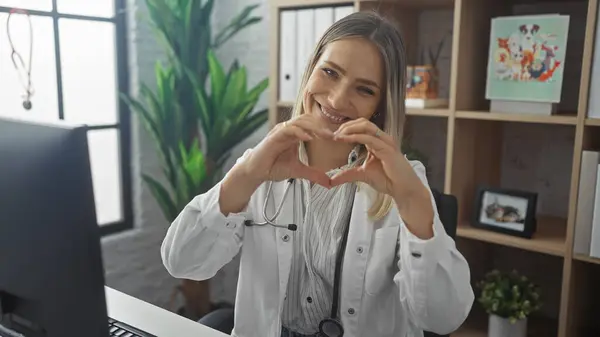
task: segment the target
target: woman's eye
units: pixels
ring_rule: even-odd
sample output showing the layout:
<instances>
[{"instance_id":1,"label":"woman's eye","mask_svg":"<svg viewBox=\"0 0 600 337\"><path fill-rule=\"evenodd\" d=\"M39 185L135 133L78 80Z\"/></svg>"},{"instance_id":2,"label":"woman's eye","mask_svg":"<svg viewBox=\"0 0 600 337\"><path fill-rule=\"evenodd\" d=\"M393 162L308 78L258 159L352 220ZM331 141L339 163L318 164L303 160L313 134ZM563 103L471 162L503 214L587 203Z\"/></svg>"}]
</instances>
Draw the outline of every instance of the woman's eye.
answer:
<instances>
[{"instance_id":1,"label":"woman's eye","mask_svg":"<svg viewBox=\"0 0 600 337\"><path fill-rule=\"evenodd\" d=\"M337 72L334 71L334 70L327 68L322 68L323 72L328 76L331 77L337 77Z\"/></svg>"},{"instance_id":2,"label":"woman's eye","mask_svg":"<svg viewBox=\"0 0 600 337\"><path fill-rule=\"evenodd\" d=\"M374 95L374 91L371 89L367 87L359 87L359 91L360 91L366 94L370 95Z\"/></svg>"}]
</instances>

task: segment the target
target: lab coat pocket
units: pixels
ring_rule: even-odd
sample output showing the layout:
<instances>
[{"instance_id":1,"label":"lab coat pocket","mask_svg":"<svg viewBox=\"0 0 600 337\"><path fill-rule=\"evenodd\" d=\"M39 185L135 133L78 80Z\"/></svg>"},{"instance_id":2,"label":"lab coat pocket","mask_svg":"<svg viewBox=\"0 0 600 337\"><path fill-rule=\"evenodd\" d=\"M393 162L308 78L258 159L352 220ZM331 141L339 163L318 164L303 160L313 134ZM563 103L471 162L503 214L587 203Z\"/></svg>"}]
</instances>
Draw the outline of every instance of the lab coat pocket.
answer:
<instances>
[{"instance_id":1,"label":"lab coat pocket","mask_svg":"<svg viewBox=\"0 0 600 337\"><path fill-rule=\"evenodd\" d=\"M370 250L370 255L367 267L365 279L365 291L372 295L376 294L384 288L386 284L393 283L394 272L397 268L394 264L396 254L399 226L381 228L375 231L373 241Z\"/></svg>"}]
</instances>

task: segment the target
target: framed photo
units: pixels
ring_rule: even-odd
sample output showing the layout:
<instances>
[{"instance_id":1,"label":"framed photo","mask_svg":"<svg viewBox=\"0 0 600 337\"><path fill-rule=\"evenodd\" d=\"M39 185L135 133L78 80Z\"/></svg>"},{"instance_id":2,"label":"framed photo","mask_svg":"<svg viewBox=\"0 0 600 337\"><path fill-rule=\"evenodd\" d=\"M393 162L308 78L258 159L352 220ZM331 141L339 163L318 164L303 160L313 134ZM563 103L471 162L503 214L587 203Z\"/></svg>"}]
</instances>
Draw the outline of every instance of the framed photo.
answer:
<instances>
[{"instance_id":1,"label":"framed photo","mask_svg":"<svg viewBox=\"0 0 600 337\"><path fill-rule=\"evenodd\" d=\"M479 186L476 193L472 224L475 227L489 230L525 238L531 238L537 228L536 217L537 193L516 190Z\"/></svg>"}]
</instances>

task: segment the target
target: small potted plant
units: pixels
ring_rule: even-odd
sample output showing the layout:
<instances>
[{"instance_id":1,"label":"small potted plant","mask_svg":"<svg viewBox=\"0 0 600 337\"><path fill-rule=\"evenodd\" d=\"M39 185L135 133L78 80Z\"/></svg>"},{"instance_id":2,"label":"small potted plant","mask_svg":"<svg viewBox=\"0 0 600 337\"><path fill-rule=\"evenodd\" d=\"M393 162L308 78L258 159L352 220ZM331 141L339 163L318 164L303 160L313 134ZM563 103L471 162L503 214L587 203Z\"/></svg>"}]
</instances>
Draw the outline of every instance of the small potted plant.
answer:
<instances>
[{"instance_id":1,"label":"small potted plant","mask_svg":"<svg viewBox=\"0 0 600 337\"><path fill-rule=\"evenodd\" d=\"M532 282L525 276L520 274L514 270L508 273L504 273L497 270L492 270L485 275L484 279L479 282L478 286L481 291L478 301L489 315L488 332L488 337L525 337L527 332L527 320L530 314L539 310L541 306L540 290L538 286Z\"/></svg>"}]
</instances>

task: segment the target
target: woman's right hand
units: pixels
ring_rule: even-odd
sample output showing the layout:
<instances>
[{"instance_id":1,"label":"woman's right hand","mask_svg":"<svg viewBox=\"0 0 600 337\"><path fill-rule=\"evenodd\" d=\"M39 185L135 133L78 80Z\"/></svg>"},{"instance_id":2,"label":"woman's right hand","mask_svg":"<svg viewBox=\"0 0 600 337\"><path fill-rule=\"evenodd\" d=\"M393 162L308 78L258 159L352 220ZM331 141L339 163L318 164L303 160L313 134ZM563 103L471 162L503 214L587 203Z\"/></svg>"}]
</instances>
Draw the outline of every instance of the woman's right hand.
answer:
<instances>
[{"instance_id":1,"label":"woman's right hand","mask_svg":"<svg viewBox=\"0 0 600 337\"><path fill-rule=\"evenodd\" d=\"M298 148L300 141L310 141L316 138L333 139L333 133L319 124L313 115L303 113L303 115L277 125L272 129L258 146L254 148L249 157L243 164L248 175L259 182L270 181L279 181L291 178L302 178L326 187L330 187L330 178L322 171L308 166L299 161Z\"/></svg>"}]
</instances>

